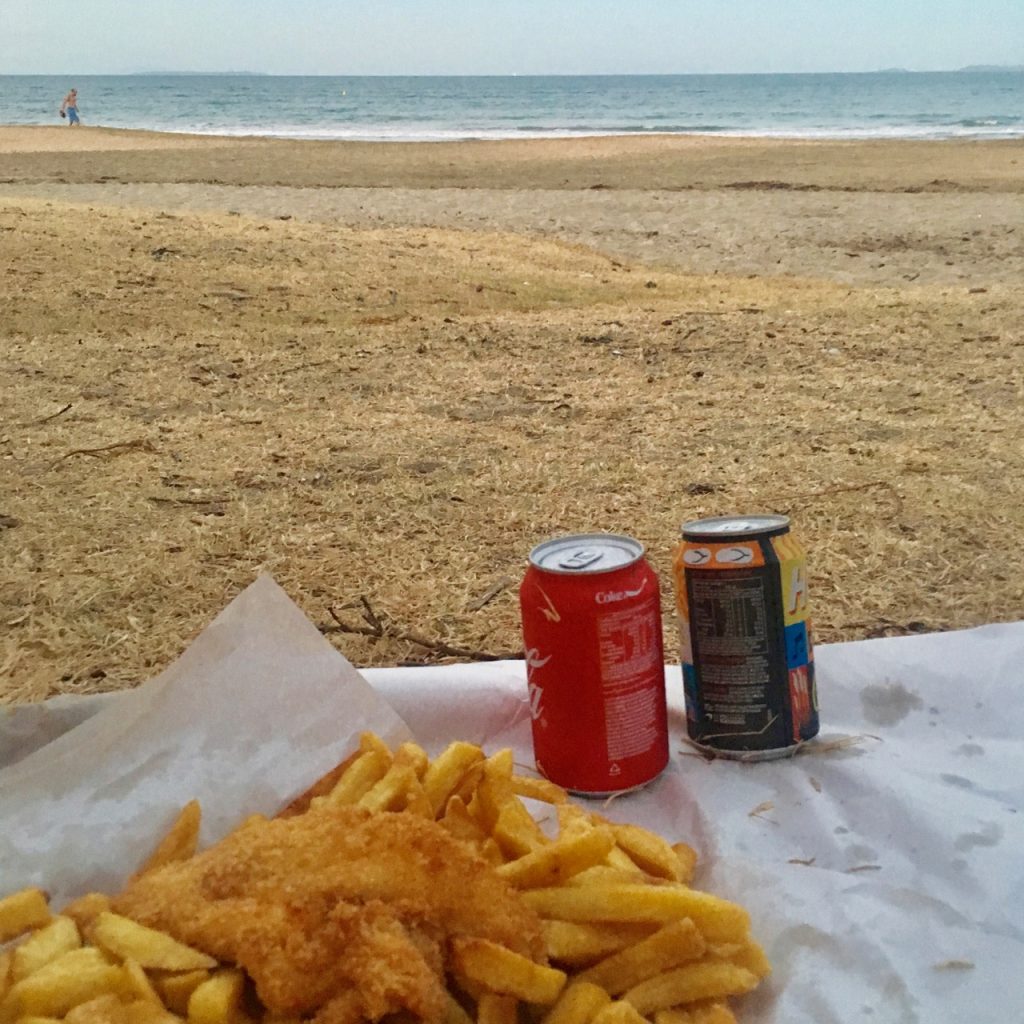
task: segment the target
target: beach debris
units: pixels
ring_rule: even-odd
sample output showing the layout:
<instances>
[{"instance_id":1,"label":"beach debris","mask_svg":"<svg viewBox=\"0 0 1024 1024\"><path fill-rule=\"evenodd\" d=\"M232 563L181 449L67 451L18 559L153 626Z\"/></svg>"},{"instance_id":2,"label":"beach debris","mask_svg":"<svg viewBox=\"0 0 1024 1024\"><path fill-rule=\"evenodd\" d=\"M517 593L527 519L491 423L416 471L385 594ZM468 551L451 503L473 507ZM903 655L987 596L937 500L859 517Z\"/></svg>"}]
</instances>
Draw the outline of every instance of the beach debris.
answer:
<instances>
[{"instance_id":1,"label":"beach debris","mask_svg":"<svg viewBox=\"0 0 1024 1024\"><path fill-rule=\"evenodd\" d=\"M513 584L513 579L509 576L503 576L496 581L479 597L467 603L465 607L467 611L478 611L497 597L500 593Z\"/></svg>"},{"instance_id":2,"label":"beach debris","mask_svg":"<svg viewBox=\"0 0 1024 1024\"><path fill-rule=\"evenodd\" d=\"M464 647L438 640L433 640L398 625L386 615L382 617L375 611L366 597L361 594L358 604L345 607L360 607L365 625L352 624L342 619L332 606L327 608L328 613L334 621L334 625L326 624L317 626L321 633L326 634L336 632L405 641L424 648L440 656L478 661L517 660L524 658L523 650L493 653Z\"/></svg>"},{"instance_id":3,"label":"beach debris","mask_svg":"<svg viewBox=\"0 0 1024 1024\"><path fill-rule=\"evenodd\" d=\"M41 425L57 418L67 412L73 407L72 403L68 403L56 412L36 420L21 424L24 427Z\"/></svg>"},{"instance_id":4,"label":"beach debris","mask_svg":"<svg viewBox=\"0 0 1024 1024\"><path fill-rule=\"evenodd\" d=\"M52 468L67 459L77 456L86 456L100 458L124 454L130 451L146 451L154 454L157 450L150 440L143 438L139 438L97 447L75 449L65 453L51 464Z\"/></svg>"},{"instance_id":5,"label":"beach debris","mask_svg":"<svg viewBox=\"0 0 1024 1024\"><path fill-rule=\"evenodd\" d=\"M824 737L820 737L802 744L795 752L794 756L825 755L848 750L860 745L866 740L873 740L881 742L880 737L869 734L859 734L857 735L844 735ZM820 787L815 787L820 793Z\"/></svg>"},{"instance_id":6,"label":"beach debris","mask_svg":"<svg viewBox=\"0 0 1024 1024\"><path fill-rule=\"evenodd\" d=\"M198 496L193 497L149 495L146 500L159 505L178 506L195 508L200 514L205 515L224 516L226 511L225 506L231 499L225 496L210 496L206 497Z\"/></svg>"},{"instance_id":7,"label":"beach debris","mask_svg":"<svg viewBox=\"0 0 1024 1024\"><path fill-rule=\"evenodd\" d=\"M5 514L0 514L0 530L16 528L21 525L21 520L13 516Z\"/></svg>"}]
</instances>

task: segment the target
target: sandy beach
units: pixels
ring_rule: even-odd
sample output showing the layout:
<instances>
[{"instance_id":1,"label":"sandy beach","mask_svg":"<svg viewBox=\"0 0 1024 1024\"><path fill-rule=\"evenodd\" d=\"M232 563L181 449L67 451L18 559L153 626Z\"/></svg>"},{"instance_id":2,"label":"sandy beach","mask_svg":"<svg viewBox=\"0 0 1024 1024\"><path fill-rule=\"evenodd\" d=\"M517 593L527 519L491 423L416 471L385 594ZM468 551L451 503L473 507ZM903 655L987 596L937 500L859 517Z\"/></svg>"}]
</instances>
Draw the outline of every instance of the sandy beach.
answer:
<instances>
[{"instance_id":1,"label":"sandy beach","mask_svg":"<svg viewBox=\"0 0 1024 1024\"><path fill-rule=\"evenodd\" d=\"M698 515L757 510L789 512L811 552L817 641L955 628L1021 618L1024 588L1012 554L1024 544L1018 488L1024 439L1024 142L817 142L660 136L549 141L384 144L233 139L94 129L0 127L0 623L0 703L134 685L165 666L241 587L268 570L357 665L511 654L520 648L516 587L530 546L555 533L594 529L631 533L645 542L662 581L667 659L676 657L669 562L680 522Z\"/></svg>"}]
</instances>

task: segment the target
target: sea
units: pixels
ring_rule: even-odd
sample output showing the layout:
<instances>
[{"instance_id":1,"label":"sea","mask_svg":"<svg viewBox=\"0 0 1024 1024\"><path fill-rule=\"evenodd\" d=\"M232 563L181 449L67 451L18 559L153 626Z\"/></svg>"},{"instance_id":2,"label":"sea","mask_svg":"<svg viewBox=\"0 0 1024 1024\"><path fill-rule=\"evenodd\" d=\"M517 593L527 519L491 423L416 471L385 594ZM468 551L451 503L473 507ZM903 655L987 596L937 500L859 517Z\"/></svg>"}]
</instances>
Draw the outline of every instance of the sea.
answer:
<instances>
[{"instance_id":1,"label":"sea","mask_svg":"<svg viewBox=\"0 0 1024 1024\"><path fill-rule=\"evenodd\" d=\"M104 76L0 76L0 124L34 125L59 124L58 108L69 87L77 87L82 124L173 132L328 140L417 141L567 137L653 133L812 138L880 139L1009 138L1024 136L1024 70L977 70L949 72L892 72L819 74L415 77L276 76L249 74L156 74Z\"/></svg>"}]
</instances>

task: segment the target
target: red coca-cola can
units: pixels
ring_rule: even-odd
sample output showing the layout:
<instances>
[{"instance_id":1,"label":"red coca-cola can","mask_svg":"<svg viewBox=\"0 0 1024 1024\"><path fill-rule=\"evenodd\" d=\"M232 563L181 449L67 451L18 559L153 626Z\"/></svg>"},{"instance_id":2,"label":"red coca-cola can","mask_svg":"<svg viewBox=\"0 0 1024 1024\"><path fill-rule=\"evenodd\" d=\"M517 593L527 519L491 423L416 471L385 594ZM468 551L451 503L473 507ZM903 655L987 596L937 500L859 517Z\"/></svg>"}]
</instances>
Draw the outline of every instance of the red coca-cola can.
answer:
<instances>
[{"instance_id":1,"label":"red coca-cola can","mask_svg":"<svg viewBox=\"0 0 1024 1024\"><path fill-rule=\"evenodd\" d=\"M631 537L607 534L580 534L551 539L532 549L520 593L535 761L541 774L576 795L601 797L640 787L657 777L668 763L666 691L658 578L645 558L642 544Z\"/></svg>"}]
</instances>

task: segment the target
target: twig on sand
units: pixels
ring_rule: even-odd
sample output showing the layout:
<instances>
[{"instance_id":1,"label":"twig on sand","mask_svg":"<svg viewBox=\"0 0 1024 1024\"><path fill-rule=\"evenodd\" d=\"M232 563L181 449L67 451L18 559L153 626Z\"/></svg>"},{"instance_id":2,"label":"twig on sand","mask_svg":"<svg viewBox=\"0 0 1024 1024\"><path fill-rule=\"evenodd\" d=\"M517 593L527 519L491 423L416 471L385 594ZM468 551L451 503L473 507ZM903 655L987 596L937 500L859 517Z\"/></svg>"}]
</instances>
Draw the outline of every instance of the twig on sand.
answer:
<instances>
[{"instance_id":1,"label":"twig on sand","mask_svg":"<svg viewBox=\"0 0 1024 1024\"><path fill-rule=\"evenodd\" d=\"M152 442L147 439L141 438L93 448L84 448L72 450L65 453L52 464L51 468L66 459L80 455L95 457L118 454L133 450L142 450L152 452L156 450Z\"/></svg>"},{"instance_id":2,"label":"twig on sand","mask_svg":"<svg viewBox=\"0 0 1024 1024\"><path fill-rule=\"evenodd\" d=\"M319 627L321 633L337 632L379 638L385 638L410 642L442 656L468 659L474 661L518 660L523 657L523 651L493 653L463 647L427 638L389 622L377 615L367 599L361 595L360 600L366 625L358 625L344 621L331 606L327 610L336 625L323 625Z\"/></svg>"},{"instance_id":3,"label":"twig on sand","mask_svg":"<svg viewBox=\"0 0 1024 1024\"><path fill-rule=\"evenodd\" d=\"M73 403L68 403L54 413L37 420L24 423L22 426L36 426L44 424L62 415L73 407Z\"/></svg>"},{"instance_id":4,"label":"twig on sand","mask_svg":"<svg viewBox=\"0 0 1024 1024\"><path fill-rule=\"evenodd\" d=\"M333 360L320 360L312 362L308 362L285 368L277 372L280 375L285 375L302 371L302 370L314 368L330 364Z\"/></svg>"},{"instance_id":5,"label":"twig on sand","mask_svg":"<svg viewBox=\"0 0 1024 1024\"><path fill-rule=\"evenodd\" d=\"M507 576L503 576L494 583L479 597L466 604L466 611L478 611L499 595L502 591L513 583L512 577Z\"/></svg>"},{"instance_id":6,"label":"twig on sand","mask_svg":"<svg viewBox=\"0 0 1024 1024\"><path fill-rule=\"evenodd\" d=\"M902 499L892 484L887 481L877 480L861 484L835 486L812 492L808 492L790 496L788 500L792 502L850 492L857 492L869 490L875 488L880 488L888 491L895 502L898 509L902 508Z\"/></svg>"},{"instance_id":7,"label":"twig on sand","mask_svg":"<svg viewBox=\"0 0 1024 1024\"><path fill-rule=\"evenodd\" d=\"M151 495L146 499L156 504L163 504L177 506L187 505L204 506L219 506L229 502L230 498L223 496L199 497L174 497Z\"/></svg>"}]
</instances>

